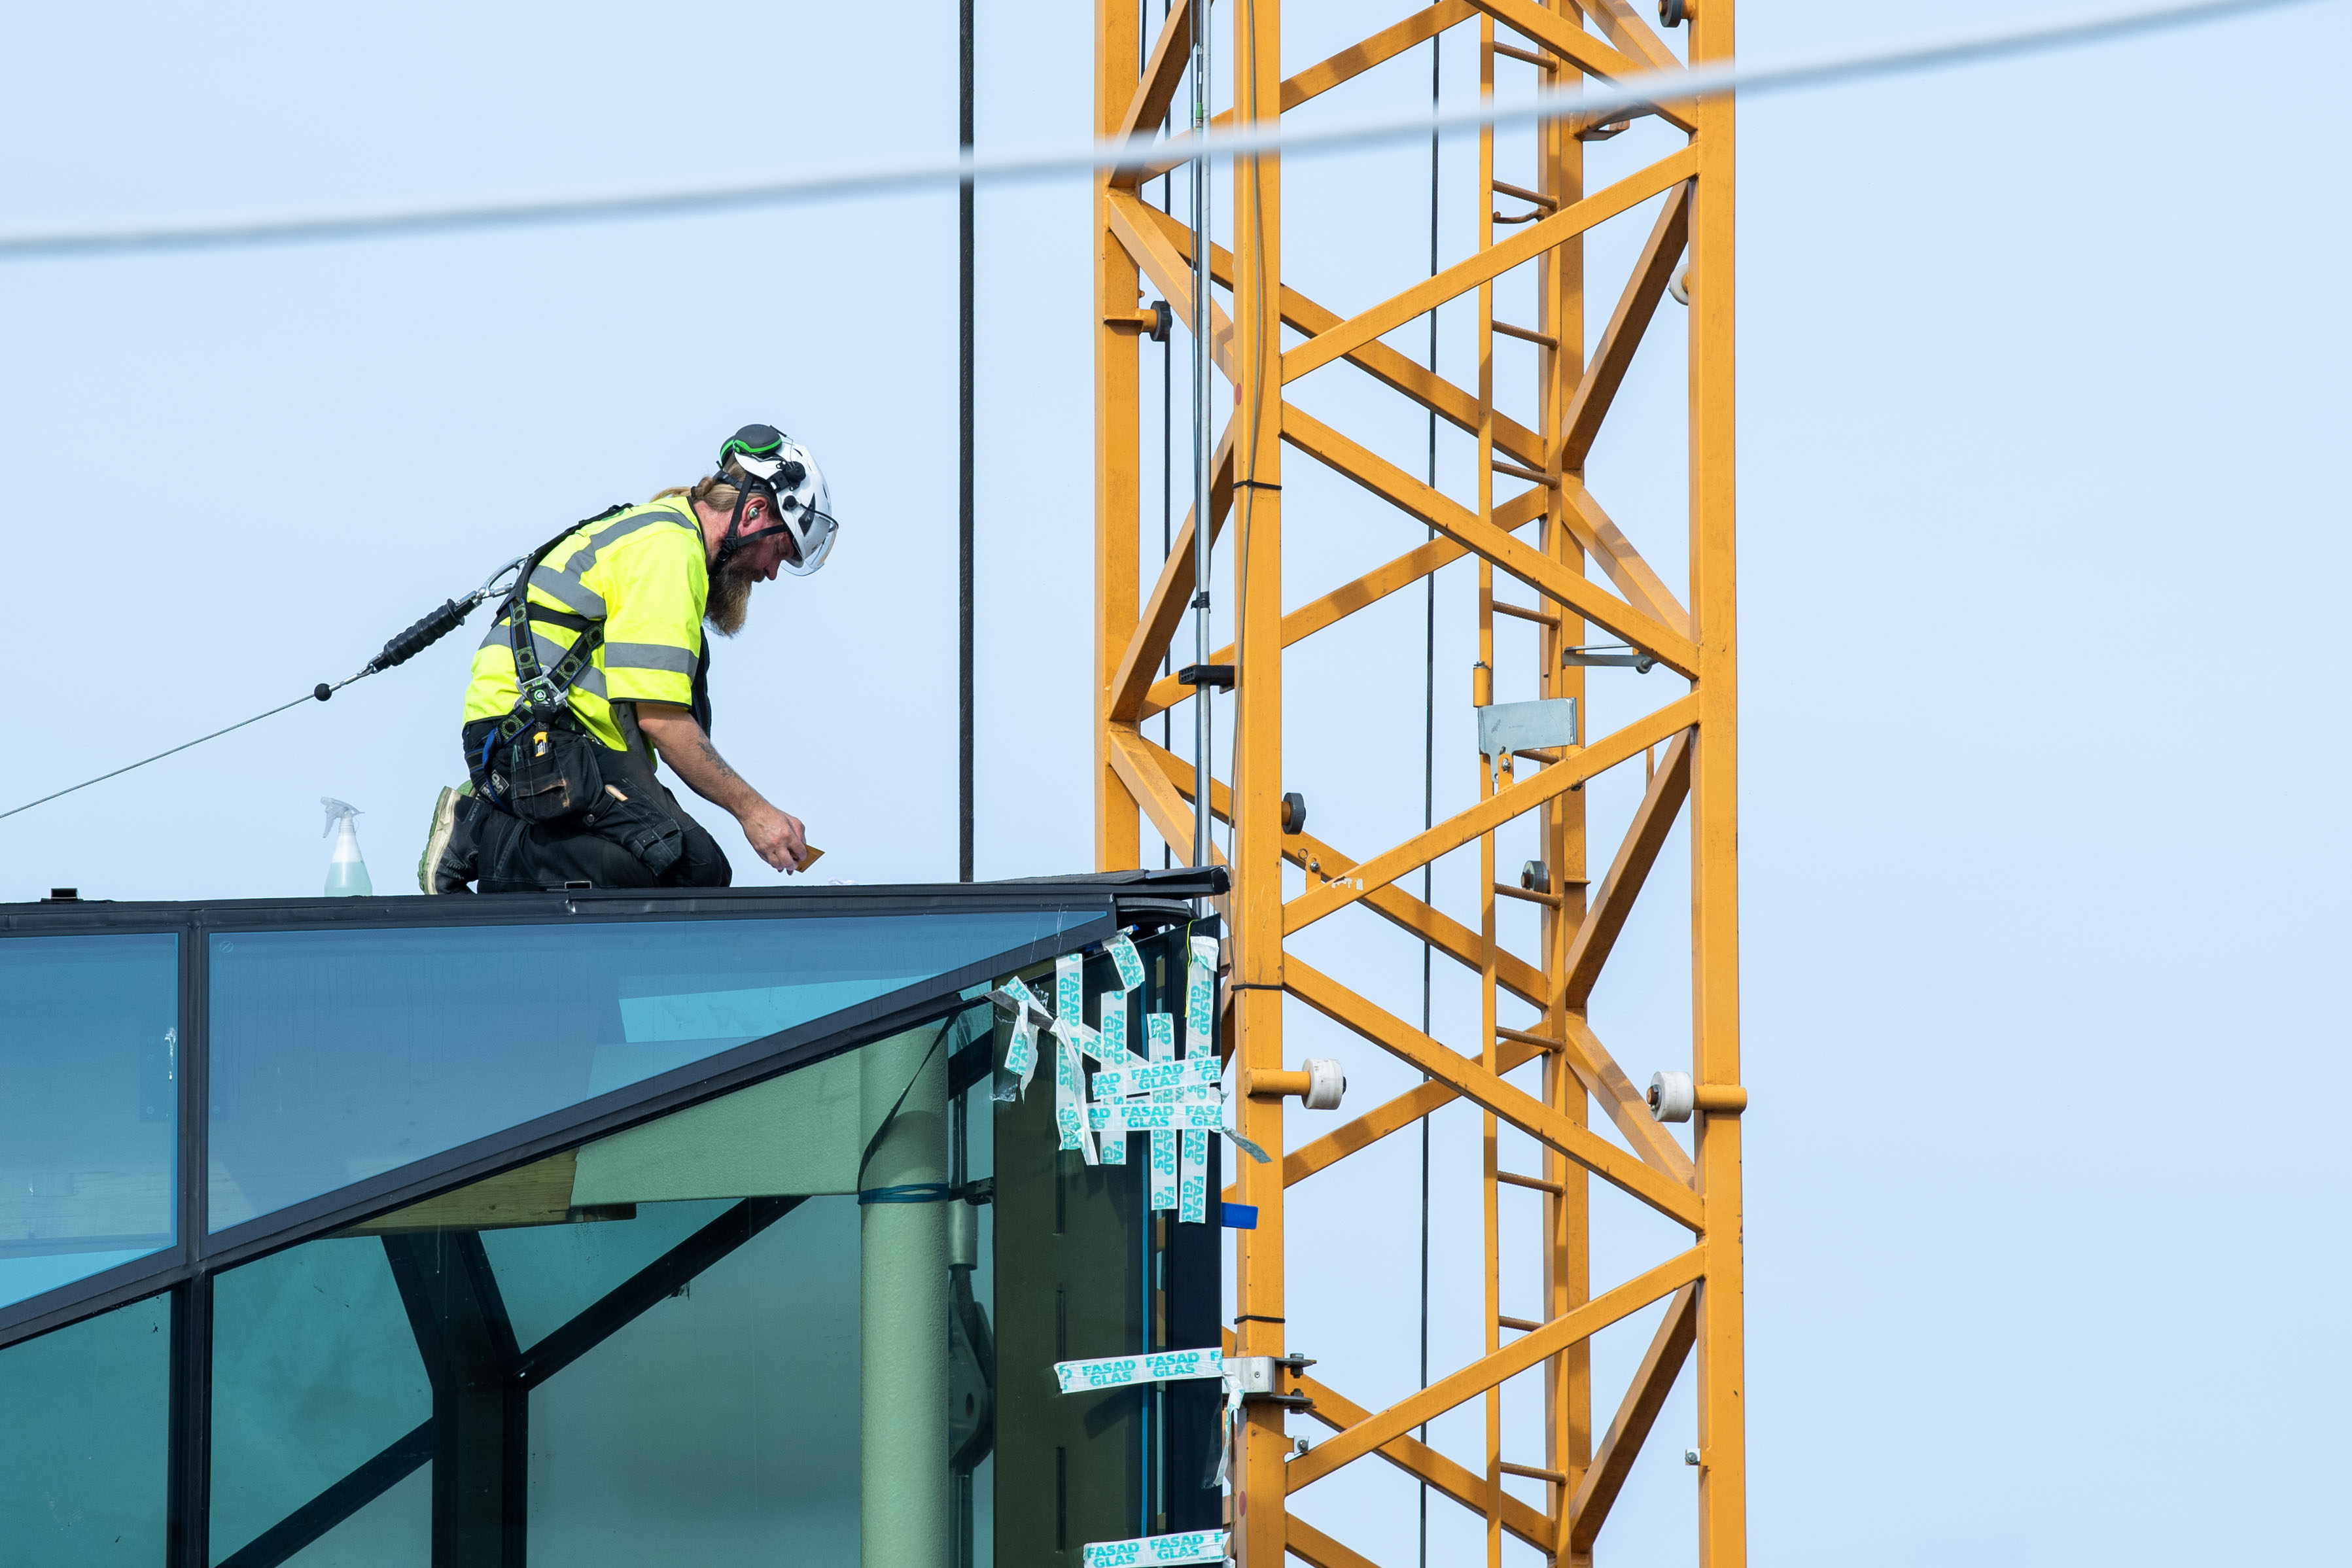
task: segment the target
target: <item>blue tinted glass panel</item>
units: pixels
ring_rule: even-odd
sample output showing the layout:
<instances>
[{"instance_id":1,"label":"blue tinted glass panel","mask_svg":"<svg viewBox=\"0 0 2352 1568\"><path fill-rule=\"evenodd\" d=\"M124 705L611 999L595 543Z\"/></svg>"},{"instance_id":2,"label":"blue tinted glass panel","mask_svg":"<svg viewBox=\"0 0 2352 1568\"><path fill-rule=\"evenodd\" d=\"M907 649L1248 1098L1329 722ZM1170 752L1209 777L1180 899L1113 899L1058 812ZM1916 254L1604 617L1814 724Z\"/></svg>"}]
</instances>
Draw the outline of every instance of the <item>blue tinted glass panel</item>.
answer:
<instances>
[{"instance_id":1,"label":"blue tinted glass panel","mask_svg":"<svg viewBox=\"0 0 2352 1568\"><path fill-rule=\"evenodd\" d=\"M428 1156L717 1053L1087 924L1098 910L1074 910L215 935L210 951L212 1127L209 1223L216 1230Z\"/></svg>"},{"instance_id":2,"label":"blue tinted glass panel","mask_svg":"<svg viewBox=\"0 0 2352 1568\"><path fill-rule=\"evenodd\" d=\"M0 1305L12 1303L168 1247L174 1241L177 936L162 935L0 938Z\"/></svg>"},{"instance_id":3,"label":"blue tinted glass panel","mask_svg":"<svg viewBox=\"0 0 2352 1568\"><path fill-rule=\"evenodd\" d=\"M0 1351L0 1563L54 1568L152 1568L163 1561L166 1529L169 1306L160 1295Z\"/></svg>"}]
</instances>

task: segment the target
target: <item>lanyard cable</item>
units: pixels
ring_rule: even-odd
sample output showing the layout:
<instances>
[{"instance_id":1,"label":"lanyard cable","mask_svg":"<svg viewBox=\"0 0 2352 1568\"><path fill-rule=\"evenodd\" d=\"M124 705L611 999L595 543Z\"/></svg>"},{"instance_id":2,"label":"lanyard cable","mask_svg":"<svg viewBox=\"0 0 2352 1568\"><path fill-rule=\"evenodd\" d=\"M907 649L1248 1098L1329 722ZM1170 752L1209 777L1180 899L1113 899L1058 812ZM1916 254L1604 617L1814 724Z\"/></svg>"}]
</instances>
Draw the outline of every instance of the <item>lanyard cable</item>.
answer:
<instances>
[{"instance_id":1,"label":"lanyard cable","mask_svg":"<svg viewBox=\"0 0 2352 1568\"><path fill-rule=\"evenodd\" d=\"M308 701L326 702L340 689L367 676L404 663L457 628L472 610L498 592L499 580L520 569L532 558L525 557L505 564L463 600L450 600L388 641L380 652L355 674L338 683L320 683L309 693L236 723L0 813L1 820L131 771L279 714Z\"/></svg>"}]
</instances>

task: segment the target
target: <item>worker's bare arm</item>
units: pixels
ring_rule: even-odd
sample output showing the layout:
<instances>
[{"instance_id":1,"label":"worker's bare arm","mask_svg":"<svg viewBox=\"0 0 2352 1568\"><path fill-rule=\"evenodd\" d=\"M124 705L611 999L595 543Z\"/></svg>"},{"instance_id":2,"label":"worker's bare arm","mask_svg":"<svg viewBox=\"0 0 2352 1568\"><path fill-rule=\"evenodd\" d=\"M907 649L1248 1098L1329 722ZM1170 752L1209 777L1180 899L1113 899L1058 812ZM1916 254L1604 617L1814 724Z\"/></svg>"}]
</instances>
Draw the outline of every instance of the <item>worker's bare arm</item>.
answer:
<instances>
[{"instance_id":1,"label":"worker's bare arm","mask_svg":"<svg viewBox=\"0 0 2352 1568\"><path fill-rule=\"evenodd\" d=\"M730 812L740 823L748 841L765 862L780 871L796 872L805 853L804 829L799 820L772 805L719 755L690 710L677 705L641 701L636 704L637 723L660 757L698 795Z\"/></svg>"}]
</instances>

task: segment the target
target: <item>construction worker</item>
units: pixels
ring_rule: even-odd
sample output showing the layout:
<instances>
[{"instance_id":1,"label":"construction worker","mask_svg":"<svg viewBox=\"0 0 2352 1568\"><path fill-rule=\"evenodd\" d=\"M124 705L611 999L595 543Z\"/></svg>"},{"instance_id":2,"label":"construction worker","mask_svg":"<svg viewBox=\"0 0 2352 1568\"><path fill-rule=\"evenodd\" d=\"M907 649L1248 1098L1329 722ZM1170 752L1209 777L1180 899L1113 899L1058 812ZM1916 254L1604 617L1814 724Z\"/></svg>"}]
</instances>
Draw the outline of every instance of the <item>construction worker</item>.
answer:
<instances>
[{"instance_id":1,"label":"construction worker","mask_svg":"<svg viewBox=\"0 0 2352 1568\"><path fill-rule=\"evenodd\" d=\"M823 566L836 533L824 480L808 452L772 426L752 424L722 444L716 474L635 507L618 507L573 527L530 559L473 660L462 728L469 784L442 793L419 877L426 891L500 893L579 886L728 886L732 872L725 852L655 777L656 755L695 792L734 816L759 858L789 875L808 855L802 821L773 805L728 764L712 745L705 625L730 637L744 623L751 588L783 571L805 577Z\"/></svg>"}]
</instances>

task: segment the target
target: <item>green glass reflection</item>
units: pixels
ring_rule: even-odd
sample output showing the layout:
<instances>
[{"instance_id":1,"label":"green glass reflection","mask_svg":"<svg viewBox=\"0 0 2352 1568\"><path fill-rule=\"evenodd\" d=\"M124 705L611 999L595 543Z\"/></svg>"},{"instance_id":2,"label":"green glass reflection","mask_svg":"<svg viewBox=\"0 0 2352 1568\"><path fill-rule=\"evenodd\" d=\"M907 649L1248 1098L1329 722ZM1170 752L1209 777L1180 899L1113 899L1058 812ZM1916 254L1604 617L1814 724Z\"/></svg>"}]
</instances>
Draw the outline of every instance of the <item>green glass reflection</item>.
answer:
<instances>
[{"instance_id":1,"label":"green glass reflection","mask_svg":"<svg viewBox=\"0 0 2352 1568\"><path fill-rule=\"evenodd\" d=\"M983 1005L364 1223L367 1234L310 1243L222 1276L216 1292L213 1562L222 1568L377 1568L505 1563L520 1543L534 1561L589 1568L677 1562L718 1568L790 1563L985 1568L994 1559L990 1216L959 1196L993 1163L992 1009ZM877 1553L897 1530L915 1543Z\"/></svg>"},{"instance_id":2,"label":"green glass reflection","mask_svg":"<svg viewBox=\"0 0 2352 1568\"><path fill-rule=\"evenodd\" d=\"M704 1568L774 1563L852 1564L859 1561L859 1207L853 1197L814 1197L532 1394L530 1532L534 1558L578 1568L635 1568L653 1562L693 1563Z\"/></svg>"},{"instance_id":3,"label":"green glass reflection","mask_svg":"<svg viewBox=\"0 0 2352 1568\"><path fill-rule=\"evenodd\" d=\"M0 1562L51 1568L150 1568L162 1563L165 1542L169 1393L169 1305L158 1295L0 1352Z\"/></svg>"},{"instance_id":4,"label":"green glass reflection","mask_svg":"<svg viewBox=\"0 0 2352 1568\"><path fill-rule=\"evenodd\" d=\"M285 1560L286 1568L429 1568L431 1554L432 1466L428 1461L317 1541Z\"/></svg>"},{"instance_id":5,"label":"green glass reflection","mask_svg":"<svg viewBox=\"0 0 2352 1568\"><path fill-rule=\"evenodd\" d=\"M730 1207L726 1200L651 1203L640 1205L634 1218L589 1224L517 1227L482 1231L482 1240L494 1269L514 1336L523 1349L535 1344Z\"/></svg>"},{"instance_id":6,"label":"green glass reflection","mask_svg":"<svg viewBox=\"0 0 2352 1568\"><path fill-rule=\"evenodd\" d=\"M383 1239L368 1236L310 1242L225 1273L215 1283L211 1561L220 1563L422 1424L433 1415L432 1392Z\"/></svg>"}]
</instances>

